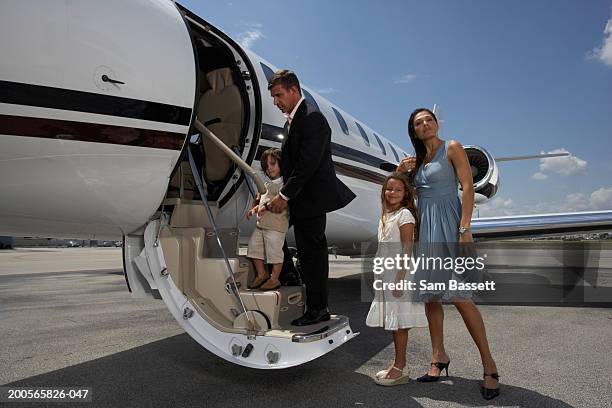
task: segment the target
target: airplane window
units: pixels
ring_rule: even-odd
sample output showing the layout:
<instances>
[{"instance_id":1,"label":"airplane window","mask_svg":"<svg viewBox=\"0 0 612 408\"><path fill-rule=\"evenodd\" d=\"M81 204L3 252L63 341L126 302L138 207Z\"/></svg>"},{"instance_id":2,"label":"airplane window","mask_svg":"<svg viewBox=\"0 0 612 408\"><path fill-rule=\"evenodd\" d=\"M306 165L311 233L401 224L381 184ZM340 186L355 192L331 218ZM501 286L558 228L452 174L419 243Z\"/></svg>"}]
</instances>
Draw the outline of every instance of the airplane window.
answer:
<instances>
[{"instance_id":1,"label":"airplane window","mask_svg":"<svg viewBox=\"0 0 612 408\"><path fill-rule=\"evenodd\" d=\"M360 125L359 123L355 122L356 125L360 133L362 138L363 138L366 145L369 146L370 146L370 144L369 140L365 131Z\"/></svg>"},{"instance_id":2,"label":"airplane window","mask_svg":"<svg viewBox=\"0 0 612 408\"><path fill-rule=\"evenodd\" d=\"M390 147L393 154L397 161L399 162L400 160L397 152L391 143L389 143L389 147Z\"/></svg>"},{"instance_id":3,"label":"airplane window","mask_svg":"<svg viewBox=\"0 0 612 408\"><path fill-rule=\"evenodd\" d=\"M274 74L274 72L271 68L266 65L262 63L260 63L260 64L268 82L270 81Z\"/></svg>"},{"instance_id":4,"label":"airplane window","mask_svg":"<svg viewBox=\"0 0 612 408\"><path fill-rule=\"evenodd\" d=\"M309 92L302 88L302 93L304 97L309 103L313 104L316 108L320 110L318 105L314 98Z\"/></svg>"},{"instance_id":5,"label":"airplane window","mask_svg":"<svg viewBox=\"0 0 612 408\"><path fill-rule=\"evenodd\" d=\"M381 148L383 155L386 155L386 150L382 142L378 136L377 134L373 133L373 134L377 141L380 148Z\"/></svg>"},{"instance_id":6,"label":"airplane window","mask_svg":"<svg viewBox=\"0 0 612 408\"><path fill-rule=\"evenodd\" d=\"M343 133L346 133L344 134L349 135L349 132L348 127L346 122L340 113L336 109L332 107L332 109L342 129Z\"/></svg>"}]
</instances>

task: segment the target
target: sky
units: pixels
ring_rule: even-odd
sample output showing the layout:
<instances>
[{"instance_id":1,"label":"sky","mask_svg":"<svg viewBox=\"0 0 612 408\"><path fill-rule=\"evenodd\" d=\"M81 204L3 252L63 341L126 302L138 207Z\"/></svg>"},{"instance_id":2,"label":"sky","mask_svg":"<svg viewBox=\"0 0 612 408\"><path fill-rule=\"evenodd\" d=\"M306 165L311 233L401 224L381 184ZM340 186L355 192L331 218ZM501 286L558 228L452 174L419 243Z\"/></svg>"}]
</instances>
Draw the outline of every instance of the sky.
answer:
<instances>
[{"instance_id":1,"label":"sky","mask_svg":"<svg viewBox=\"0 0 612 408\"><path fill-rule=\"evenodd\" d=\"M441 105L442 126L441 137L484 147L495 157L537 154L543 152L568 151L570 157L499 163L501 186L494 199L478 208L476 216L490 216L612 209L612 1L546 0L518 1L460 0L434 1L390 0L224 1L184 0L180 3L252 51L279 67L294 70L303 83L409 152L413 151L407 133L407 119L414 108Z\"/></svg>"}]
</instances>

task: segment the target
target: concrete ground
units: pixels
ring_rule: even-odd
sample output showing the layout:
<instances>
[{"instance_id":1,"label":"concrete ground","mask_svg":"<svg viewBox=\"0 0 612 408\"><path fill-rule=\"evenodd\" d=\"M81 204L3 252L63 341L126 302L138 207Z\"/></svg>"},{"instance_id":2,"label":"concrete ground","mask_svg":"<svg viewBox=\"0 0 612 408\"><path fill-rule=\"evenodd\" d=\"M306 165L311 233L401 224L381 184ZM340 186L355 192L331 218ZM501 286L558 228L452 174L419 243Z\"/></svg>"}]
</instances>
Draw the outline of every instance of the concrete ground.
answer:
<instances>
[{"instance_id":1,"label":"concrete ground","mask_svg":"<svg viewBox=\"0 0 612 408\"><path fill-rule=\"evenodd\" d=\"M333 312L349 315L353 329L362 333L347 344L312 362L286 370L260 371L233 365L211 354L182 332L160 300L131 300L122 275L120 249L90 248L0 251L0 384L23 387L87 386L93 388L93 402L85 405L100 407L133 406L159 407L180 406L314 407L318 406L425 407L503 406L512 407L611 407L612 380L608 370L612 365L612 308L484 305L480 307L501 378L502 396L490 402L483 401L478 391L482 370L477 352L459 315L452 306L445 306L445 342L451 361L449 378L434 384L411 383L393 388L376 387L371 378L374 373L388 365L394 355L390 333L363 325L370 304L361 300L361 281L355 273L359 271L360 261L343 258L331 261L332 276L342 276L330 280L330 305ZM409 363L412 379L425 372L430 360L429 336L426 328L410 331ZM4 406L44 406L44 403L0 403Z\"/></svg>"}]
</instances>

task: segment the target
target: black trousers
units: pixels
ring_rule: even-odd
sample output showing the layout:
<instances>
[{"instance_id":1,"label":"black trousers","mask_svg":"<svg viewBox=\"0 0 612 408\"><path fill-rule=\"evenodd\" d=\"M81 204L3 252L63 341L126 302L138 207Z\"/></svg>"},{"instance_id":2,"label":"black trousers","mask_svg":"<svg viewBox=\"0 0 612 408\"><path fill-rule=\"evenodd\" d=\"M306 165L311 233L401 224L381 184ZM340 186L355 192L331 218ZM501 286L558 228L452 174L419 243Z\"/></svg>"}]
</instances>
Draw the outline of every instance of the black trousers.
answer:
<instances>
[{"instance_id":1,"label":"black trousers","mask_svg":"<svg viewBox=\"0 0 612 408\"><path fill-rule=\"evenodd\" d=\"M279 278L280 281L283 286L301 286L302 283L301 278L295 265L293 261L293 255L289 249L286 239L283 246L283 251L284 257L282 269Z\"/></svg>"},{"instance_id":2,"label":"black trousers","mask_svg":"<svg viewBox=\"0 0 612 408\"><path fill-rule=\"evenodd\" d=\"M294 220L294 232L303 281L306 286L306 302L308 310L318 310L327 308L328 304L328 288L327 284L329 272L328 253L328 248L325 234L326 222L326 214L306 219Z\"/></svg>"}]
</instances>

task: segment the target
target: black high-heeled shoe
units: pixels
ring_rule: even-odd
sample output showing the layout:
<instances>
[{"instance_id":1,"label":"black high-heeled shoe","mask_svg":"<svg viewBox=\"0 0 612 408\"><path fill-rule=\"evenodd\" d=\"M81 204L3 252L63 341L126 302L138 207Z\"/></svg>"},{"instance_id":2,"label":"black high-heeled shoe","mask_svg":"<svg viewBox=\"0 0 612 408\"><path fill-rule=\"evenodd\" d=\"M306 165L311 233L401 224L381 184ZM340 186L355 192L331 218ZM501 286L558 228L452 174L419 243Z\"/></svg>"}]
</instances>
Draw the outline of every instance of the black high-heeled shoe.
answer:
<instances>
[{"instance_id":1,"label":"black high-heeled shoe","mask_svg":"<svg viewBox=\"0 0 612 408\"><path fill-rule=\"evenodd\" d=\"M446 370L446 377L450 376L449 375L448 372L448 368L450 364L450 360L446 363L439 362L431 363L431 366L433 366L437 367L440 371L440 375L438 376L432 376L428 374L426 374L422 376L417 378L418 383L419 382L435 382L439 380L443 370Z\"/></svg>"},{"instance_id":2,"label":"black high-heeled shoe","mask_svg":"<svg viewBox=\"0 0 612 408\"><path fill-rule=\"evenodd\" d=\"M498 385L498 387L493 389L484 387L484 385L481 385L481 391L482 395L485 400L489 400L494 398L500 395L500 389ZM488 376L498 381L499 383L499 376L497 372L496 372L489 374L483 373L483 379L487 377Z\"/></svg>"}]
</instances>

